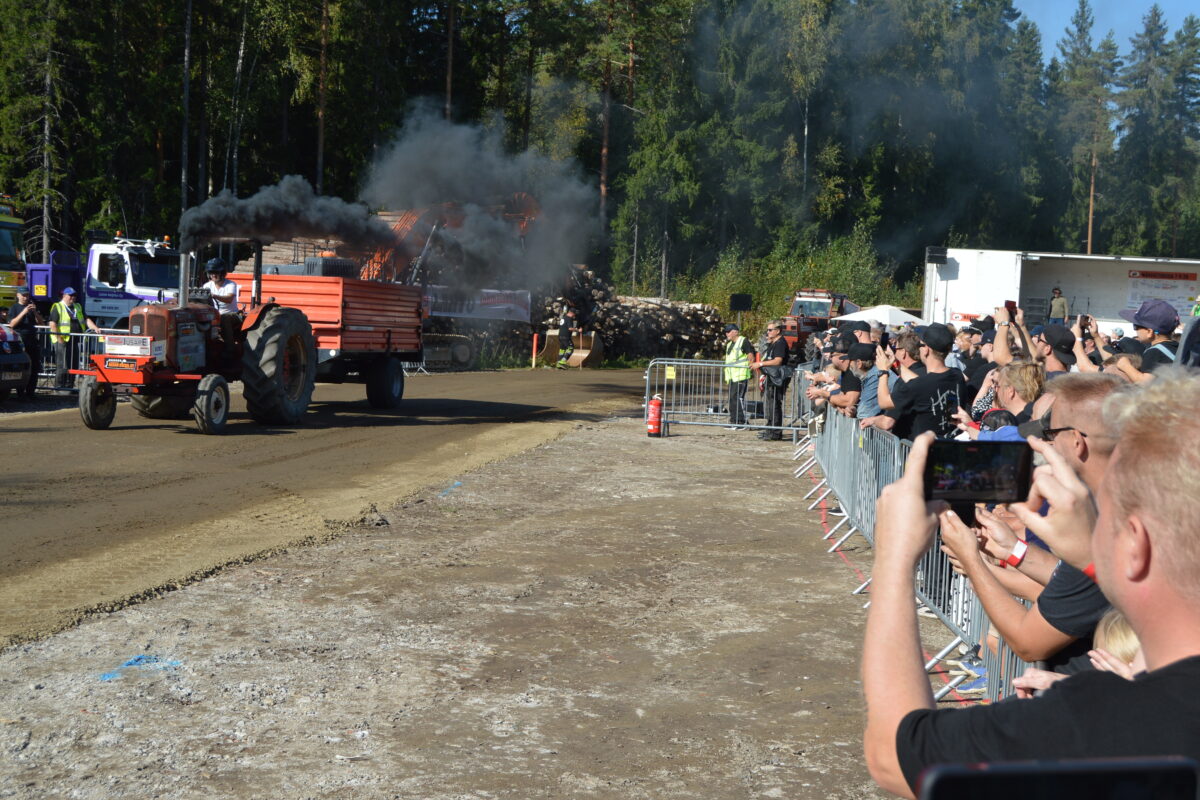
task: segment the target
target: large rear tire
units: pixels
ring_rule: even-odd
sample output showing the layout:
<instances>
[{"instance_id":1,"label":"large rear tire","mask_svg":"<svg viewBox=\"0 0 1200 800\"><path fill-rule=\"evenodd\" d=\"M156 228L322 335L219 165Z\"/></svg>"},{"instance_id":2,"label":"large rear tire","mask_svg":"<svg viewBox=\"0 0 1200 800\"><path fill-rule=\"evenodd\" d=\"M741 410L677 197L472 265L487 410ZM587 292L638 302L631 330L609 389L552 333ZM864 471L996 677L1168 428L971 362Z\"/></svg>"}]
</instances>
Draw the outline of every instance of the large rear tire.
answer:
<instances>
[{"instance_id":1,"label":"large rear tire","mask_svg":"<svg viewBox=\"0 0 1200 800\"><path fill-rule=\"evenodd\" d=\"M374 364L368 373L366 383L367 400L372 407L380 409L393 409L398 407L402 399L404 388L404 372L400 360L393 357L386 357Z\"/></svg>"},{"instance_id":2,"label":"large rear tire","mask_svg":"<svg viewBox=\"0 0 1200 800\"><path fill-rule=\"evenodd\" d=\"M131 404L136 412L143 418L180 420L189 418L193 404L192 398L187 397L173 396L131 395Z\"/></svg>"},{"instance_id":3,"label":"large rear tire","mask_svg":"<svg viewBox=\"0 0 1200 800\"><path fill-rule=\"evenodd\" d=\"M242 369L243 395L251 417L263 424L295 424L301 421L311 401L316 371L316 348L311 326L303 313L296 308L274 307L265 313L257 326L246 333Z\"/></svg>"},{"instance_id":4,"label":"large rear tire","mask_svg":"<svg viewBox=\"0 0 1200 800\"><path fill-rule=\"evenodd\" d=\"M79 390L78 401L82 419L86 427L95 430L107 429L111 424L115 416L116 406L116 398L111 386L106 383L100 384L94 376L88 375L83 377Z\"/></svg>"},{"instance_id":5,"label":"large rear tire","mask_svg":"<svg viewBox=\"0 0 1200 800\"><path fill-rule=\"evenodd\" d=\"M230 394L227 382L221 375L215 373L204 376L200 381L191 413L201 433L213 435L222 433L226 425L229 408Z\"/></svg>"}]
</instances>

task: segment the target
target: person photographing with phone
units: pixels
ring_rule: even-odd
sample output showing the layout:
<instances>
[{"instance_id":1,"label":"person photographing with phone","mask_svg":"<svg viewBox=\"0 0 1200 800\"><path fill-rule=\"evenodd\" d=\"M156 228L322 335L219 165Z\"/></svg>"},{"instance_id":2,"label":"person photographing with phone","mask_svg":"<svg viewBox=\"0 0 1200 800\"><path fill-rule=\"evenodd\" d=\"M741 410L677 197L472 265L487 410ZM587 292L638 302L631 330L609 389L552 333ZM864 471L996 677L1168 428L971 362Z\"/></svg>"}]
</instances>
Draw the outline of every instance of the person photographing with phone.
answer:
<instances>
[{"instance_id":1,"label":"person photographing with phone","mask_svg":"<svg viewBox=\"0 0 1200 800\"><path fill-rule=\"evenodd\" d=\"M916 566L931 544L935 528L962 525L944 501L926 501L926 464L934 437L928 433L915 440L902 479L885 488L877 504L872 595L864 644L862 676L867 708L864 753L872 776L882 788L905 797L915 797L923 770L935 764L1065 759L1176 756L1200 759L1200 600L1200 551L1195 546L1200 509L1195 453L1200 452L1200 429L1192 411L1200 402L1200 372L1171 369L1144 386L1112 393L1103 403L1103 425L1115 444L1092 500L1087 488L1056 443L1030 441L1048 462L1035 470L1028 500L1012 507L1061 557L1092 575L1111 603L1124 614L1142 646L1147 671L1127 680L1111 672L1091 670L1058 681L1036 698L956 709L937 710L924 666L914 599ZM1051 435L1092 438L1092 430L1061 426ZM1150 474L1176 476L1173 482L1148 480ZM1037 513L1044 501L1050 509L1044 517Z\"/></svg>"}]
</instances>

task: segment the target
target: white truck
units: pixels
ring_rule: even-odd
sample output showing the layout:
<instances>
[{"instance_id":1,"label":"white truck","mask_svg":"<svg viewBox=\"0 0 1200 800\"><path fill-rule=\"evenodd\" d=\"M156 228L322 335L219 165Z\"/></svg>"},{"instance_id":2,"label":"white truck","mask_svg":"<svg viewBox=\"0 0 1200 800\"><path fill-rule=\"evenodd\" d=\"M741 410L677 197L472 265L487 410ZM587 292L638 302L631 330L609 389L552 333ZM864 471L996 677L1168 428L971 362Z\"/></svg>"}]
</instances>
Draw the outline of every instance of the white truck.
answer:
<instances>
[{"instance_id":1,"label":"white truck","mask_svg":"<svg viewBox=\"0 0 1200 800\"><path fill-rule=\"evenodd\" d=\"M1145 299L1158 298L1173 304L1183 319L1189 315L1200 291L1200 260L927 247L926 252L923 317L926 321L961 325L993 313L995 308L1011 300L1025 311L1027 326L1045 323L1052 290L1058 286L1068 302L1070 316L1085 314L1095 317L1101 329L1106 332L1121 326L1127 335L1132 335L1131 325L1118 315L1122 309L1137 309Z\"/></svg>"},{"instance_id":2,"label":"white truck","mask_svg":"<svg viewBox=\"0 0 1200 800\"><path fill-rule=\"evenodd\" d=\"M26 265L27 281L31 288L33 298L45 314L64 288L71 286L78 292L88 315L102 328L126 328L131 308L149 302L174 302L178 295L180 268L180 253L168 243L150 240L138 241L118 237L110 243L93 243L86 253L53 251L49 263Z\"/></svg>"}]
</instances>

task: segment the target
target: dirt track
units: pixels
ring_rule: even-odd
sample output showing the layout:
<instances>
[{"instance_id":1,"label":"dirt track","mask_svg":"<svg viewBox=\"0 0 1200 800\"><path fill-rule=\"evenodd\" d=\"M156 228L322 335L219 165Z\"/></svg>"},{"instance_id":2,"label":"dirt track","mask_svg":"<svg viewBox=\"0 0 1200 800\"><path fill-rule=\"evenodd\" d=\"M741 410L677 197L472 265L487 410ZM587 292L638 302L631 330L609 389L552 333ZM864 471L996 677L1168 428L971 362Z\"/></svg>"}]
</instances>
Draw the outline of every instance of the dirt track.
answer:
<instances>
[{"instance_id":1,"label":"dirt track","mask_svg":"<svg viewBox=\"0 0 1200 800\"><path fill-rule=\"evenodd\" d=\"M474 470L458 452L506 446L510 439L473 439L444 454L447 479L422 472L429 487L396 506L383 506L335 539L242 565L136 606L89 618L77 627L0 653L0 796L19 798L323 798L453 800L464 798L876 798L861 758L862 707L856 665L864 618L860 598L849 595L866 565L852 543L848 561L824 554L820 518L797 503L806 486L791 478L791 447L738 432L689 428L666 440L648 440L636 417L598 417L597 421L509 425L522 445L554 429L564 435ZM292 434L319 440L295 449L300 464L316 463L325 429ZM244 478L261 461L238 449L229 472ZM364 467L372 457L362 441L338 453ZM377 485L362 481L344 508ZM154 441L189 441L183 433L164 433ZM144 543L178 545L171 535Z\"/></svg>"},{"instance_id":2,"label":"dirt track","mask_svg":"<svg viewBox=\"0 0 1200 800\"><path fill-rule=\"evenodd\" d=\"M168 587L250 555L339 532L416 491L556 437L578 419L592 419L614 407L632 408L643 393L641 371L525 371L417 376L409 380L402 409L394 412L373 411L366 403L361 385L320 385L305 425L295 428L265 429L249 420L235 392L231 421L224 437L200 436L192 424L144 420L123 404L110 431L84 429L75 410L0 415L7 462L0 530L0 644L41 636L72 623L86 610L110 608L160 587Z\"/></svg>"}]
</instances>

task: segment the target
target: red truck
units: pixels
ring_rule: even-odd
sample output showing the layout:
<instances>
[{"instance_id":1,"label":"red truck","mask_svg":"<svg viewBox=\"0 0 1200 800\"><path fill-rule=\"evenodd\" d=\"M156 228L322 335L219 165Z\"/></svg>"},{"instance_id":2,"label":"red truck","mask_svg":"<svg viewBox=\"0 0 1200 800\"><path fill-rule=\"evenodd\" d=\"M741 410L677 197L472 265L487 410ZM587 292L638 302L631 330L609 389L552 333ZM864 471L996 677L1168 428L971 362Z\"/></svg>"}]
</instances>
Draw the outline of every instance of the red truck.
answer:
<instances>
[{"instance_id":1,"label":"red truck","mask_svg":"<svg viewBox=\"0 0 1200 800\"><path fill-rule=\"evenodd\" d=\"M784 316L784 336L791 352L801 355L808 338L812 334L828 330L831 319L860 310L860 306L850 301L846 295L821 289L800 289L793 297L788 314Z\"/></svg>"}]
</instances>

